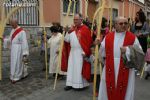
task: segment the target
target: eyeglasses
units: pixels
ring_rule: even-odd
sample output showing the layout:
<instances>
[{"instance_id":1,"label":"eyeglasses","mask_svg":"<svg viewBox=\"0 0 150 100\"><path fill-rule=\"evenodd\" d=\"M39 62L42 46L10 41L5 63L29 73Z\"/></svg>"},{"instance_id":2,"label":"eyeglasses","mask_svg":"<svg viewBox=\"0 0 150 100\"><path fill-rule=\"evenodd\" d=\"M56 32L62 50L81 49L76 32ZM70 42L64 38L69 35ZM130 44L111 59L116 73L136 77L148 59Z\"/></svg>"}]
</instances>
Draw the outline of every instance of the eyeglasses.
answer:
<instances>
[{"instance_id":1,"label":"eyeglasses","mask_svg":"<svg viewBox=\"0 0 150 100\"><path fill-rule=\"evenodd\" d=\"M121 23L117 23L122 26L124 23L124 25L128 25L128 23L126 22L119 22Z\"/></svg>"},{"instance_id":2,"label":"eyeglasses","mask_svg":"<svg viewBox=\"0 0 150 100\"><path fill-rule=\"evenodd\" d=\"M73 19L76 20L81 20L79 19Z\"/></svg>"}]
</instances>

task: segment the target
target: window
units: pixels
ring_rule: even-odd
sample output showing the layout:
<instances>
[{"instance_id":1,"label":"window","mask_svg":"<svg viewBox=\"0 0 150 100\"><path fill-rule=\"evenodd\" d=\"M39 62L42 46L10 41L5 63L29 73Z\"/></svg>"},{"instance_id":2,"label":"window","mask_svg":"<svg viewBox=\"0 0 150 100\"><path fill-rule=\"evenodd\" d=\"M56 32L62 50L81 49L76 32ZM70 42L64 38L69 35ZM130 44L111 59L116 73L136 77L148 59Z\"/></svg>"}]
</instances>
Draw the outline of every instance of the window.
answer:
<instances>
[{"instance_id":1,"label":"window","mask_svg":"<svg viewBox=\"0 0 150 100\"><path fill-rule=\"evenodd\" d=\"M16 13L15 12L12 16L12 18L16 18L18 20L18 24L20 25L27 26L38 26L39 24L39 10L37 9L39 5L39 0L5 0L4 4L3 4L5 8L5 15L7 16L14 7L19 6L23 6L22 8L17 10ZM7 25L11 24L9 22L8 21Z\"/></svg>"},{"instance_id":2,"label":"window","mask_svg":"<svg viewBox=\"0 0 150 100\"><path fill-rule=\"evenodd\" d=\"M117 17L118 17L118 9L113 8L113 10L112 14L113 20Z\"/></svg>"},{"instance_id":3,"label":"window","mask_svg":"<svg viewBox=\"0 0 150 100\"><path fill-rule=\"evenodd\" d=\"M144 0L137 0L140 2L144 4Z\"/></svg>"},{"instance_id":4,"label":"window","mask_svg":"<svg viewBox=\"0 0 150 100\"><path fill-rule=\"evenodd\" d=\"M67 13L68 6L69 4L69 0L63 0L63 12L66 13ZM75 13L79 13L80 9L80 2L79 1L81 0L76 0L76 6ZM70 12L73 13L74 2L73 0L71 7Z\"/></svg>"}]
</instances>

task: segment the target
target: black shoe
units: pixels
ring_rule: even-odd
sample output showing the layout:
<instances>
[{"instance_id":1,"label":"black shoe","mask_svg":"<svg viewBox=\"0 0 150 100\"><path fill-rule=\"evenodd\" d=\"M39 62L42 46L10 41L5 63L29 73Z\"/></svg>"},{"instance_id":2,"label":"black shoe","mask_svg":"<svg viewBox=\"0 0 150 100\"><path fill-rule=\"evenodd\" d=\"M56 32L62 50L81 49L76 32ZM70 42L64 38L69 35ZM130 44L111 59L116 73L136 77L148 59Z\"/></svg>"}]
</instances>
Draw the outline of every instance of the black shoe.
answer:
<instances>
[{"instance_id":1,"label":"black shoe","mask_svg":"<svg viewBox=\"0 0 150 100\"><path fill-rule=\"evenodd\" d=\"M84 88L74 88L75 91L80 91L84 90Z\"/></svg>"},{"instance_id":2,"label":"black shoe","mask_svg":"<svg viewBox=\"0 0 150 100\"><path fill-rule=\"evenodd\" d=\"M65 80L67 78L63 75L59 75L58 78L60 80Z\"/></svg>"},{"instance_id":3,"label":"black shoe","mask_svg":"<svg viewBox=\"0 0 150 100\"><path fill-rule=\"evenodd\" d=\"M66 91L73 89L72 88L72 86L67 86L63 89Z\"/></svg>"},{"instance_id":4,"label":"black shoe","mask_svg":"<svg viewBox=\"0 0 150 100\"><path fill-rule=\"evenodd\" d=\"M46 68L43 68L42 71L46 71Z\"/></svg>"}]
</instances>

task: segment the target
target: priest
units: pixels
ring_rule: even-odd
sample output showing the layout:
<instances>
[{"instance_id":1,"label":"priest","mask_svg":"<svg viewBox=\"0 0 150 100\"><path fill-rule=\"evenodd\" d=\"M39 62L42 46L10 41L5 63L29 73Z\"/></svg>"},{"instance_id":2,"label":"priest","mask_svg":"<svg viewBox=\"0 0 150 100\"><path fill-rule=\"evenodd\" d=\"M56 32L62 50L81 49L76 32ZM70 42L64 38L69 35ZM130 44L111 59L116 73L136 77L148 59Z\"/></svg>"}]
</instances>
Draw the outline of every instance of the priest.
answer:
<instances>
[{"instance_id":1,"label":"priest","mask_svg":"<svg viewBox=\"0 0 150 100\"><path fill-rule=\"evenodd\" d=\"M10 65L11 63L10 68L10 79L12 83L15 83L21 79L25 77L27 77L28 73L27 72L27 67L26 65L27 61L27 57L29 54L28 44L27 40L26 33L19 25L18 27L18 21L16 19L12 19L10 22L11 25L13 29L12 30L10 34L10 38L9 38L11 45L11 61Z\"/></svg>"},{"instance_id":2,"label":"priest","mask_svg":"<svg viewBox=\"0 0 150 100\"><path fill-rule=\"evenodd\" d=\"M92 39L90 30L86 25L82 24L82 19L83 19L81 14L76 14L74 17L74 24L71 28L69 32L67 32L65 38L65 42L67 42L68 43L63 46L67 48L63 49L62 60L62 71L67 71L67 77L65 90L69 90L73 88L77 89L81 89L85 87L89 86L88 80L89 82L90 78L91 70L90 72L91 67L90 63L83 58L90 57L91 52L90 49L92 43Z\"/></svg>"},{"instance_id":3,"label":"priest","mask_svg":"<svg viewBox=\"0 0 150 100\"><path fill-rule=\"evenodd\" d=\"M134 68L127 68L127 67L124 63L124 61L122 57L122 54L125 54L128 61L131 61L130 54L131 56L129 46L135 46L135 45L139 47L142 52L142 49L136 36L132 33L128 31L128 21L126 18L122 17L118 17L115 21L115 32L111 32L107 34L103 41L101 43L100 52L105 61L105 65L102 74L102 78L100 84L99 95L98 100L134 100L134 93L135 77L135 73Z\"/></svg>"}]
</instances>

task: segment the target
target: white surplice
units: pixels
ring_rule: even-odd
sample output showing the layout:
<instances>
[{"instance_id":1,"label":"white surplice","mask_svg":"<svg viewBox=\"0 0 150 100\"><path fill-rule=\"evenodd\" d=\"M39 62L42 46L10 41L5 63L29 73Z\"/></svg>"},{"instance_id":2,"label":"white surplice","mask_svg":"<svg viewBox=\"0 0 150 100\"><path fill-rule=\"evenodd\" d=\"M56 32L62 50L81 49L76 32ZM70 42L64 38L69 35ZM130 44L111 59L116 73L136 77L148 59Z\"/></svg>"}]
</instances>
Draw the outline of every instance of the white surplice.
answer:
<instances>
[{"instance_id":1,"label":"white surplice","mask_svg":"<svg viewBox=\"0 0 150 100\"><path fill-rule=\"evenodd\" d=\"M118 71L119 73L120 56L121 54L120 48L121 46L122 48L125 37L125 33L116 33L115 31L114 42L114 64L115 78L115 82L117 86ZM134 69L130 69L129 72L129 76L127 89L126 93L125 100L134 100L134 93L135 77L135 73ZM102 73L102 80L101 78L99 93L98 100L108 100L107 94L106 81L106 67L105 65ZM103 58L104 56L105 58L105 39L104 39L101 44L100 52ZM141 47L137 38L136 38L133 45L138 45L139 47L140 49ZM130 51L127 46L127 48L126 55L128 59L130 55Z\"/></svg>"},{"instance_id":2,"label":"white surplice","mask_svg":"<svg viewBox=\"0 0 150 100\"><path fill-rule=\"evenodd\" d=\"M75 32L74 30L72 33L68 34L66 34L65 39L66 42L70 42L71 49L70 51L68 63L67 77L66 86L72 86L74 88L82 88L88 86L89 84L82 76L82 69L83 61L83 57L82 55L83 51L80 44Z\"/></svg>"},{"instance_id":3,"label":"white surplice","mask_svg":"<svg viewBox=\"0 0 150 100\"><path fill-rule=\"evenodd\" d=\"M10 79L16 81L20 80L21 78L26 76L28 75L27 70L27 66L25 65L24 64L22 60L24 54L25 55L29 55L29 51L27 39L26 34L27 33L23 30L18 33L12 41L11 40L12 34L20 27L15 28L17 29L12 29L9 39L9 40L11 43L11 61L10 70L11 72Z\"/></svg>"},{"instance_id":4,"label":"white surplice","mask_svg":"<svg viewBox=\"0 0 150 100\"><path fill-rule=\"evenodd\" d=\"M62 37L61 33L59 33L55 36L56 35L52 35L52 36L48 41L48 45L50 49L50 54L49 67L49 73L56 73L56 70L58 62L58 54L55 52L59 51L60 46Z\"/></svg>"}]
</instances>

